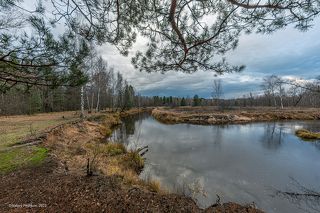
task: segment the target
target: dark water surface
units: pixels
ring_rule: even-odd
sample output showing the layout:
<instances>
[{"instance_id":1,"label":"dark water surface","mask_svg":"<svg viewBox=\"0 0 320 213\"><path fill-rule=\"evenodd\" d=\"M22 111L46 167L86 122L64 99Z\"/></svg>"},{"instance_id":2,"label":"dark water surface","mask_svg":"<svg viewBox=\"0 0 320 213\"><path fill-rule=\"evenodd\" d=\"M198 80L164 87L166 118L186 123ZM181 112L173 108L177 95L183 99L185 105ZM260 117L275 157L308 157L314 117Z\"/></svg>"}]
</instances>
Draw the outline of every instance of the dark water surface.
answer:
<instances>
[{"instance_id":1,"label":"dark water surface","mask_svg":"<svg viewBox=\"0 0 320 213\"><path fill-rule=\"evenodd\" d=\"M113 133L113 139L126 143L129 147L134 148L149 145L149 151L145 156L147 160L145 169L141 175L142 179L149 177L160 181L161 185L173 191L184 191L192 194L200 206L205 207L216 202L217 194L221 197L221 202L232 201L242 203L255 203L257 207L268 212L320 212L320 201L304 197L293 198L277 193L277 190L303 193L303 187L320 192L320 142L306 142L301 140L294 135L296 129L304 128L320 132L320 121L308 121L264 123L256 123L241 125L218 125L206 126L186 124L167 125L160 123L150 116L144 114L126 119L121 127ZM206 192L206 196L196 193L197 189Z\"/></svg>"}]
</instances>

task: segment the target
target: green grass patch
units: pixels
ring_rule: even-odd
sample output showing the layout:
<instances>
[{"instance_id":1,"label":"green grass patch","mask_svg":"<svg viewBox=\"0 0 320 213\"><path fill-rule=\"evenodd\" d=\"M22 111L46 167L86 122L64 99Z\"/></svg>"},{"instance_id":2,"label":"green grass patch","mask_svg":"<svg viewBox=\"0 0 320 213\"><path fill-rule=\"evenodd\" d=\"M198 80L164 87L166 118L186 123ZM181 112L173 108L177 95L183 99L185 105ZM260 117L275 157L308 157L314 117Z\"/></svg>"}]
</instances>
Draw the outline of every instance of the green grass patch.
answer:
<instances>
[{"instance_id":1,"label":"green grass patch","mask_svg":"<svg viewBox=\"0 0 320 213\"><path fill-rule=\"evenodd\" d=\"M14 148L9 150L0 152L0 173L6 173L22 167L40 165L46 157L47 155L47 149L40 147L32 146L28 146L26 147Z\"/></svg>"},{"instance_id":2,"label":"green grass patch","mask_svg":"<svg viewBox=\"0 0 320 213\"><path fill-rule=\"evenodd\" d=\"M45 148L40 147L36 147L35 153L31 156L30 161L31 165L40 165L44 160L47 156L48 150Z\"/></svg>"}]
</instances>

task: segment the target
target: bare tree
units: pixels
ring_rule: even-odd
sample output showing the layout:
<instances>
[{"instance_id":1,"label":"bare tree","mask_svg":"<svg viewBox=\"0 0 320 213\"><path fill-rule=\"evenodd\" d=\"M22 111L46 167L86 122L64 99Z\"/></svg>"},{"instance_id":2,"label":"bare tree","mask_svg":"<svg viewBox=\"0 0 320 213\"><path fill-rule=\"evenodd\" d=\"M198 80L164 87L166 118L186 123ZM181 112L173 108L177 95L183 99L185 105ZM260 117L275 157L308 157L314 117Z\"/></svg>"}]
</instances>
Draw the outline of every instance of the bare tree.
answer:
<instances>
[{"instance_id":1,"label":"bare tree","mask_svg":"<svg viewBox=\"0 0 320 213\"><path fill-rule=\"evenodd\" d=\"M263 80L263 84L262 82L261 86L265 92L265 94L270 95L273 99L275 108L277 106L276 95L277 91L278 77L274 75L270 75L272 76L265 77Z\"/></svg>"},{"instance_id":2,"label":"bare tree","mask_svg":"<svg viewBox=\"0 0 320 213\"><path fill-rule=\"evenodd\" d=\"M222 80L220 79L214 79L212 87L212 100L217 102L216 103L218 106L219 104L219 100L221 97L223 92L222 89Z\"/></svg>"},{"instance_id":3,"label":"bare tree","mask_svg":"<svg viewBox=\"0 0 320 213\"><path fill-rule=\"evenodd\" d=\"M284 108L283 103L283 97L284 97L286 92L284 87L284 83L282 79L279 77L277 77L276 82L278 93L278 97L279 95L281 109L283 109Z\"/></svg>"}]
</instances>

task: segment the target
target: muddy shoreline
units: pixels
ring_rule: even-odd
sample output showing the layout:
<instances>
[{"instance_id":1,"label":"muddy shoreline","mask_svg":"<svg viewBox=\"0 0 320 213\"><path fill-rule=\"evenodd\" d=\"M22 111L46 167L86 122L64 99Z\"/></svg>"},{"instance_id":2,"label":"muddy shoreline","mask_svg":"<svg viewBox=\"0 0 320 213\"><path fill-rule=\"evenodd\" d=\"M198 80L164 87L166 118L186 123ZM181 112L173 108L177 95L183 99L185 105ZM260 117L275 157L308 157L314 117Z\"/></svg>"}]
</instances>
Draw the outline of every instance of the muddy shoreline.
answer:
<instances>
[{"instance_id":1,"label":"muddy shoreline","mask_svg":"<svg viewBox=\"0 0 320 213\"><path fill-rule=\"evenodd\" d=\"M320 120L320 109L285 109L263 108L252 108L236 110L220 110L212 108L206 107L184 107L180 108L157 108L152 111L152 116L162 123L171 124L185 123L205 125L222 124L242 124L254 122L272 121L289 120Z\"/></svg>"}]
</instances>

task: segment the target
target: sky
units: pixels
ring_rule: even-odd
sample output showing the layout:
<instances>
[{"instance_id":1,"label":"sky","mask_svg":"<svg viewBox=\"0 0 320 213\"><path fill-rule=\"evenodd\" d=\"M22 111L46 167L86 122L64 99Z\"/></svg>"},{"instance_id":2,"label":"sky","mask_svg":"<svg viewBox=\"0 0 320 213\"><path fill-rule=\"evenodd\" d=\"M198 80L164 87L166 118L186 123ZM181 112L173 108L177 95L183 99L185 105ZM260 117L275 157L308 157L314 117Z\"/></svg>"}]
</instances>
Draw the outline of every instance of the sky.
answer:
<instances>
[{"instance_id":1,"label":"sky","mask_svg":"<svg viewBox=\"0 0 320 213\"><path fill-rule=\"evenodd\" d=\"M235 65L245 65L246 69L240 73L225 74L216 78L214 72L206 71L201 71L191 74L173 71L164 74L140 72L132 67L130 55L132 56L137 49L142 50L147 41L139 36L136 43L131 50L129 57L122 56L115 47L107 44L98 47L98 51L106 61L124 76L135 88L141 95L152 96L156 95L161 96L187 96L191 97L197 94L202 97L207 98L211 98L213 80L218 78L222 79L223 98L234 98L241 97L250 93L257 94L262 94L260 86L264 77L274 74L286 78L296 78L313 79L320 75L320 17L314 20L314 26L306 32L301 32L291 27L286 28L269 35L256 34L244 35L240 37L239 45L236 50L228 53L227 58L228 62ZM36 0L23 1L23 6L28 9L34 8Z\"/></svg>"},{"instance_id":2,"label":"sky","mask_svg":"<svg viewBox=\"0 0 320 213\"><path fill-rule=\"evenodd\" d=\"M320 18L315 20L313 28L306 32L301 32L291 27L286 28L269 35L256 34L244 35L240 37L239 45L236 50L228 53L227 60L234 65L246 65L246 69L240 73L225 74L221 76L215 77L214 72L206 71L199 71L192 74L188 74L174 71L163 74L159 73L152 73L140 72L132 66L130 57L121 56L115 48L107 44L100 46L98 50L104 59L108 61L108 64L123 74L130 84L132 84L141 95L152 96L156 95L161 96L187 96L191 97L196 94L205 98L211 98L213 80L219 78L222 80L223 98L235 98L247 95L251 92L254 94L260 94L261 90L260 86L264 77L274 74L286 78L297 78L312 79L320 75ZM142 48L146 42L143 38L139 38L130 53Z\"/></svg>"}]
</instances>

